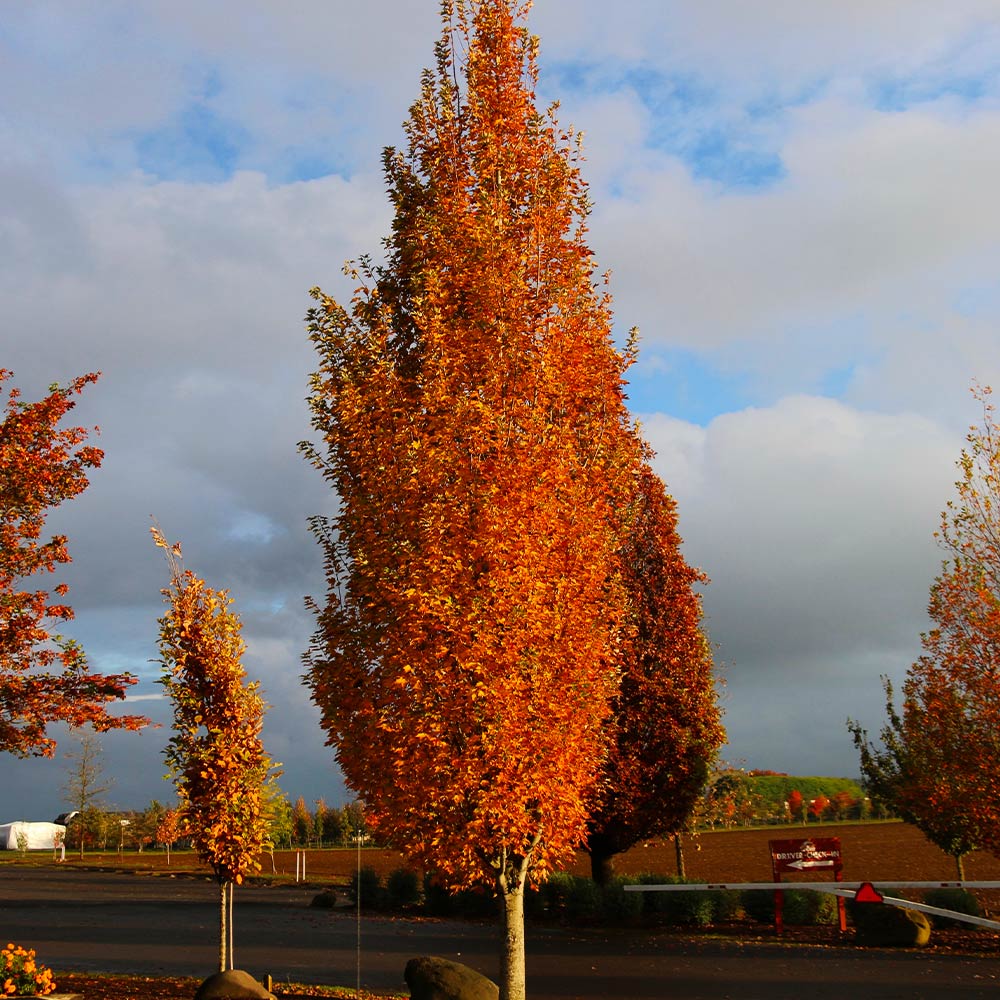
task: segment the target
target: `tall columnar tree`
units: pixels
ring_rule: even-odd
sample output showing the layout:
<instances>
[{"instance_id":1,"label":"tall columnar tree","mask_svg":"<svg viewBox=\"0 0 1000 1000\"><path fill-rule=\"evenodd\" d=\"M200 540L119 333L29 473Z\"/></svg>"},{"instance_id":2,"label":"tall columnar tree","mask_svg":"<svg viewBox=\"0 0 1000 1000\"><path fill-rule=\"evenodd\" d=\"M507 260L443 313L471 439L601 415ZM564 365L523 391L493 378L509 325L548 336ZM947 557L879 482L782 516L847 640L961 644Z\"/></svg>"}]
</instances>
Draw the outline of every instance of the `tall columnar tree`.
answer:
<instances>
[{"instance_id":1,"label":"tall columnar tree","mask_svg":"<svg viewBox=\"0 0 1000 1000\"><path fill-rule=\"evenodd\" d=\"M308 846L312 839L313 827L312 817L305 803L304 797L299 796L293 807L291 817L293 833L296 844L303 846Z\"/></svg>"},{"instance_id":2,"label":"tall columnar tree","mask_svg":"<svg viewBox=\"0 0 1000 1000\"><path fill-rule=\"evenodd\" d=\"M488 884L499 897L502 929L501 996L524 997L523 889L529 873L539 879L586 835L587 803L605 754L604 722L614 690L624 603L615 554L641 451L623 402L623 375L630 358L612 345L610 304L586 243L587 190L579 172L577 138L535 107L536 43L523 24L529 4L510 0L445 0L436 71L428 71L405 127L409 145L383 157L395 218L382 267L364 260L350 272L357 289L347 308L317 290L307 323L320 360L310 391L313 423L322 443L305 449L339 496L337 516L312 523L325 552L329 589L307 659L309 684L347 782L363 796L377 829L452 885Z\"/></svg>"},{"instance_id":3,"label":"tall columnar tree","mask_svg":"<svg viewBox=\"0 0 1000 1000\"><path fill-rule=\"evenodd\" d=\"M186 827L200 858L211 867L220 888L220 971L233 967L232 903L233 887L261 868L258 859L268 835L264 790L274 775L272 763L263 746L261 734L265 706L257 682L247 683L241 660L245 649L240 618L232 610L228 591L214 591L190 571L180 570L180 545L168 546L157 528L152 529L156 544L166 550L171 570L171 587L162 591L170 610L160 619L159 647L163 669L162 683L173 704L173 733L164 755L174 777L180 802L179 821Z\"/></svg>"},{"instance_id":4,"label":"tall columnar tree","mask_svg":"<svg viewBox=\"0 0 1000 1000\"><path fill-rule=\"evenodd\" d=\"M725 737L718 706L710 646L702 626L702 604L695 586L707 582L703 574L686 563L680 551L676 505L652 470L645 465L640 472L633 519L620 558L630 613L630 628L620 650L621 679L608 723L610 748L588 829L587 846L595 880L606 881L611 874L613 856L650 837L679 834L694 809Z\"/></svg>"},{"instance_id":5,"label":"tall columnar tree","mask_svg":"<svg viewBox=\"0 0 1000 1000\"><path fill-rule=\"evenodd\" d=\"M131 674L103 675L90 672L81 647L52 630L74 618L72 607L64 600L68 588L62 582L54 588L21 589L31 576L55 573L57 567L71 561L65 535L42 539L49 511L81 493L89 485L87 470L100 467L104 452L87 442L87 428L59 426L86 385L96 382L99 374L93 373L74 379L67 387L51 386L47 396L36 402L23 402L19 390L10 387L0 427L0 751L20 757L53 755L56 744L46 730L50 722L63 721L75 727L89 725L99 732L114 728L138 729L149 720L133 715L113 716L106 710L109 703L122 699L136 679ZM0 368L0 387L11 378L11 372Z\"/></svg>"},{"instance_id":6,"label":"tall columnar tree","mask_svg":"<svg viewBox=\"0 0 1000 1000\"><path fill-rule=\"evenodd\" d=\"M882 732L883 750L871 746L859 725L850 724L872 792L917 826L961 865L961 855L980 846L1000 855L1000 426L995 422L990 388L974 386L973 393L983 408L982 424L971 427L958 463L957 497L948 503L937 538L948 555L930 590L929 612L934 627L922 636L923 655L910 667L904 684L901 715L892 707L892 688L887 685L889 724Z\"/></svg>"}]
</instances>

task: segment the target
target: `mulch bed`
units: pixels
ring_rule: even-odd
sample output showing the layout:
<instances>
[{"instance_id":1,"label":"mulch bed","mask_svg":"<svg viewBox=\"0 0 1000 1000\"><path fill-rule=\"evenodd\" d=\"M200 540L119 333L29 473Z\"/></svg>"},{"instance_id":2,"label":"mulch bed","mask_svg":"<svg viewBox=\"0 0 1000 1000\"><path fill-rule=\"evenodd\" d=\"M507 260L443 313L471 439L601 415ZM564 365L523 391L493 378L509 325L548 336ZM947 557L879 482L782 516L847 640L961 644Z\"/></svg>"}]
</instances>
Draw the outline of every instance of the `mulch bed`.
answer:
<instances>
[{"instance_id":1,"label":"mulch bed","mask_svg":"<svg viewBox=\"0 0 1000 1000\"><path fill-rule=\"evenodd\" d=\"M191 978L153 977L62 973L56 976L57 992L61 994L78 994L82 1000L192 1000L202 980ZM398 1000L398 995L376 994L362 990L360 995L353 989L336 990L302 986L300 991L275 993L279 1000L296 1000L309 997L330 1000L360 997L360 1000Z\"/></svg>"}]
</instances>

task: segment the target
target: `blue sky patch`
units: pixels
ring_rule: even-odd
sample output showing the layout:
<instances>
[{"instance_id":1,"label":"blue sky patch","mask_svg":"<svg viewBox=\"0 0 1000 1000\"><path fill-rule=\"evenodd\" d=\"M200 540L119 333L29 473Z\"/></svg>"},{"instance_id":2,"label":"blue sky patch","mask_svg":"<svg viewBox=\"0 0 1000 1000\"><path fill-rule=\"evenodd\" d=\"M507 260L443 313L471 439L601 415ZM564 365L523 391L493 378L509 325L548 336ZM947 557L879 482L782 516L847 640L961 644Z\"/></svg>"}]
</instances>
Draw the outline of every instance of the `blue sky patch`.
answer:
<instances>
[{"instance_id":1,"label":"blue sky patch","mask_svg":"<svg viewBox=\"0 0 1000 1000\"><path fill-rule=\"evenodd\" d=\"M649 113L651 124L646 145L681 159L696 179L717 182L729 188L763 188L779 181L786 175L772 128L787 107L773 97L742 106L728 103L715 87L694 74L667 74L648 66L624 67L565 62L557 65L552 72L559 91L576 90L589 96L627 91L635 94Z\"/></svg>"},{"instance_id":2,"label":"blue sky patch","mask_svg":"<svg viewBox=\"0 0 1000 1000\"><path fill-rule=\"evenodd\" d=\"M704 356L691 351L677 348L659 348L648 353L641 350L637 364L630 370L627 390L630 410L634 413L663 413L704 427L720 414L740 409L754 402L748 380L740 372L727 372Z\"/></svg>"},{"instance_id":3,"label":"blue sky patch","mask_svg":"<svg viewBox=\"0 0 1000 1000\"><path fill-rule=\"evenodd\" d=\"M173 122L163 128L140 136L135 143L138 165L143 171L163 179L178 179L190 181L217 181L227 178L239 167L243 150L249 145L250 137L242 126L225 120L203 104L194 104L179 113Z\"/></svg>"}]
</instances>

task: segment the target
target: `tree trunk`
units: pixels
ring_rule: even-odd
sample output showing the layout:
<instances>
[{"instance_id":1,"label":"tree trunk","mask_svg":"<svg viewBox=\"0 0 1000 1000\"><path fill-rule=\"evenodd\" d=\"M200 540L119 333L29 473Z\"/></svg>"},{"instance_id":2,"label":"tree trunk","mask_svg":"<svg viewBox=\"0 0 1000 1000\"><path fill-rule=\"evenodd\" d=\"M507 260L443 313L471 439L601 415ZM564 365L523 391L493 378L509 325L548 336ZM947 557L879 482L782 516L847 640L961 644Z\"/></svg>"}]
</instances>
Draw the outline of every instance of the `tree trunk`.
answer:
<instances>
[{"instance_id":1,"label":"tree trunk","mask_svg":"<svg viewBox=\"0 0 1000 1000\"><path fill-rule=\"evenodd\" d=\"M227 925L228 937L228 967L230 970L234 969L234 935L233 910L235 883L229 882L228 901Z\"/></svg>"},{"instance_id":2,"label":"tree trunk","mask_svg":"<svg viewBox=\"0 0 1000 1000\"><path fill-rule=\"evenodd\" d=\"M527 859L522 859L517 866L511 865L507 872L502 872L497 882L501 919L501 952L499 992L499 1000L526 1000L525 973L524 896L524 890L528 865Z\"/></svg>"},{"instance_id":3,"label":"tree trunk","mask_svg":"<svg viewBox=\"0 0 1000 1000\"><path fill-rule=\"evenodd\" d=\"M227 894L227 882L219 880L220 896L220 927L219 950L219 971L222 972L226 971L227 965Z\"/></svg>"},{"instance_id":4,"label":"tree trunk","mask_svg":"<svg viewBox=\"0 0 1000 1000\"><path fill-rule=\"evenodd\" d=\"M593 881L600 885L605 885L609 883L615 874L614 861L615 854L591 848L590 853L591 873Z\"/></svg>"},{"instance_id":5,"label":"tree trunk","mask_svg":"<svg viewBox=\"0 0 1000 1000\"><path fill-rule=\"evenodd\" d=\"M959 853L954 855L956 865L957 877L959 881L965 881L964 862L964 854Z\"/></svg>"},{"instance_id":6,"label":"tree trunk","mask_svg":"<svg viewBox=\"0 0 1000 1000\"><path fill-rule=\"evenodd\" d=\"M686 875L681 832L674 833L674 841L676 861L676 874L682 880L686 879Z\"/></svg>"}]
</instances>

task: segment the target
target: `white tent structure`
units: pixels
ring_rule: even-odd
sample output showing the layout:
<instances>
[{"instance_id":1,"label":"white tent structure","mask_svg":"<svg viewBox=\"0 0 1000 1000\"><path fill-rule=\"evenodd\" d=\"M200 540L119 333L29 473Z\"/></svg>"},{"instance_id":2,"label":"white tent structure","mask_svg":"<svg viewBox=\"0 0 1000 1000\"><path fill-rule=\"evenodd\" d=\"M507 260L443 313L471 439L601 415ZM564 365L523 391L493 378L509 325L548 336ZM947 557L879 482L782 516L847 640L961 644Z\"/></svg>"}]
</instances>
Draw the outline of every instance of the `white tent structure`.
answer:
<instances>
[{"instance_id":1,"label":"white tent structure","mask_svg":"<svg viewBox=\"0 0 1000 1000\"><path fill-rule=\"evenodd\" d=\"M65 840L66 826L48 822L17 821L0 825L0 849L17 850L21 849L36 850L51 850L56 848L59 843Z\"/></svg>"}]
</instances>

